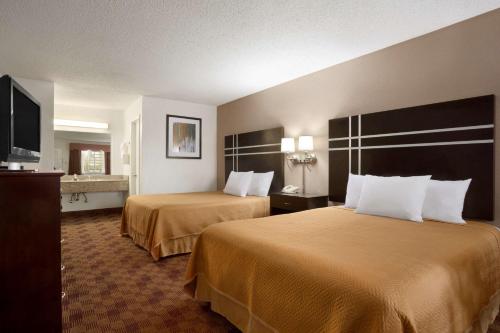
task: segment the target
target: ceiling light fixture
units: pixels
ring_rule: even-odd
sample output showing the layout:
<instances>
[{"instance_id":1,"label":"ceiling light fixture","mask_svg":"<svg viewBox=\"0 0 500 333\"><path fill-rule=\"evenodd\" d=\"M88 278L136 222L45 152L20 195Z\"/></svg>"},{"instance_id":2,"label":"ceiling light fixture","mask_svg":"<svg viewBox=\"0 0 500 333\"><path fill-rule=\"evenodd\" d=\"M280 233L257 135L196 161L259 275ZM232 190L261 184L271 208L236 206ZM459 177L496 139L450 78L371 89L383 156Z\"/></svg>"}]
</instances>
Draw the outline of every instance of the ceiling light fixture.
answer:
<instances>
[{"instance_id":1,"label":"ceiling light fixture","mask_svg":"<svg viewBox=\"0 0 500 333\"><path fill-rule=\"evenodd\" d=\"M108 129L108 123L94 122L82 121L72 120L58 119L54 119L54 125L57 126L79 127L85 128L104 129Z\"/></svg>"}]
</instances>

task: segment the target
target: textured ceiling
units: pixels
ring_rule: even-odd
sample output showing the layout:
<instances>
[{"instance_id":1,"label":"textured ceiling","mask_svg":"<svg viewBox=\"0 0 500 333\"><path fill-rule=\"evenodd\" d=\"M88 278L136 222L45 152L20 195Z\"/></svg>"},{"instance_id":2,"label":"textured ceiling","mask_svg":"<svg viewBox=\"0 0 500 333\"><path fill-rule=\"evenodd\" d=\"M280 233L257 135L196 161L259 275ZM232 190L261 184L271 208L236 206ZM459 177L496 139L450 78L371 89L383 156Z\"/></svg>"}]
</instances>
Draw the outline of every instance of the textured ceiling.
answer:
<instances>
[{"instance_id":1,"label":"textured ceiling","mask_svg":"<svg viewBox=\"0 0 500 333\"><path fill-rule=\"evenodd\" d=\"M16 0L0 0L0 71L21 77L50 80L56 82L56 103L118 108L125 106L137 95L149 95L218 105L295 78L426 33L499 7L500 0L471 1L467 0L364 0L220 0L182 0L162 1L140 0L112 1L54 0L50 1Z\"/></svg>"}]
</instances>

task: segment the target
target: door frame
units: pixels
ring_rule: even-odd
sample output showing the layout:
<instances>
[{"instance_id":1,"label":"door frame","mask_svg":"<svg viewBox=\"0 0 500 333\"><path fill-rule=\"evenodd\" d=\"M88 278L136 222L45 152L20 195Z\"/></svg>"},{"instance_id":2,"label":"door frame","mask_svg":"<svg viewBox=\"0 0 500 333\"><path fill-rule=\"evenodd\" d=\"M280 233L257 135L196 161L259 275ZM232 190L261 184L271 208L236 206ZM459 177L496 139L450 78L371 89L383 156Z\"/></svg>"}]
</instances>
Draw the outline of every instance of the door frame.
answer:
<instances>
[{"instance_id":1,"label":"door frame","mask_svg":"<svg viewBox=\"0 0 500 333\"><path fill-rule=\"evenodd\" d=\"M129 191L129 195L136 195L142 193L141 188L141 173L142 169L141 146L141 116L131 121L130 126L130 168Z\"/></svg>"}]
</instances>

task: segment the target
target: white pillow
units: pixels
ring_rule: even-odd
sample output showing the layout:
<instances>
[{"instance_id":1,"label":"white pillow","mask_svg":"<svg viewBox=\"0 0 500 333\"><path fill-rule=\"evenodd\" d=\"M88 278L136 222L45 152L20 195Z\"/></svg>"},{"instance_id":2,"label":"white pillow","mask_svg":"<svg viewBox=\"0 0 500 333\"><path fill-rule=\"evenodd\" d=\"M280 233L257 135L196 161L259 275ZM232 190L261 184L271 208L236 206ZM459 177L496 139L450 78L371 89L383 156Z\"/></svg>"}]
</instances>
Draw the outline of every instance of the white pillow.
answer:
<instances>
[{"instance_id":1,"label":"white pillow","mask_svg":"<svg viewBox=\"0 0 500 333\"><path fill-rule=\"evenodd\" d=\"M428 184L431 176L399 177L381 177L366 175L364 181L356 213L376 215L391 217L419 222L423 222L422 215L422 211Z\"/></svg>"},{"instance_id":2,"label":"white pillow","mask_svg":"<svg viewBox=\"0 0 500 333\"><path fill-rule=\"evenodd\" d=\"M253 171L247 172L237 172L231 171L229 176L225 187L223 191L224 193L237 196L246 197L252 178Z\"/></svg>"},{"instance_id":3,"label":"white pillow","mask_svg":"<svg viewBox=\"0 0 500 333\"><path fill-rule=\"evenodd\" d=\"M253 173L251 182L248 191L247 195L262 196L267 196L271 185L274 174L274 170L270 172L262 173Z\"/></svg>"},{"instance_id":4,"label":"white pillow","mask_svg":"<svg viewBox=\"0 0 500 333\"><path fill-rule=\"evenodd\" d=\"M446 181L430 180L427 191L422 214L424 218L445 222L461 224L466 224L462 217L462 213L464 204L465 196L471 182L471 178L466 180L456 181Z\"/></svg>"},{"instance_id":5,"label":"white pillow","mask_svg":"<svg viewBox=\"0 0 500 333\"><path fill-rule=\"evenodd\" d=\"M347 186L345 202L344 206L347 208L357 208L364 180L364 176L360 175L349 174L348 182Z\"/></svg>"}]
</instances>

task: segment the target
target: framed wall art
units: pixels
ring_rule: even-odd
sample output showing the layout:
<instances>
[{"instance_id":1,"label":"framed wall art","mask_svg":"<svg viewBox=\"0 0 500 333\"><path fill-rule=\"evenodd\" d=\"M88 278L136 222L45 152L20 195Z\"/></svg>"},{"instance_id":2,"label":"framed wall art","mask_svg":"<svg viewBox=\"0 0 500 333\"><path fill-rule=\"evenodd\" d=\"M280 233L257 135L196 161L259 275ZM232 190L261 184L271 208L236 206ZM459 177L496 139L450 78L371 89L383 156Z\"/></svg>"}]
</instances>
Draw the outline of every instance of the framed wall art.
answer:
<instances>
[{"instance_id":1,"label":"framed wall art","mask_svg":"<svg viewBox=\"0 0 500 333\"><path fill-rule=\"evenodd\" d=\"M200 159L201 159L201 146L202 142L201 138L202 124L202 119L190 117L171 115L167 115L166 122L166 145L167 149L166 154L167 158Z\"/></svg>"}]
</instances>

